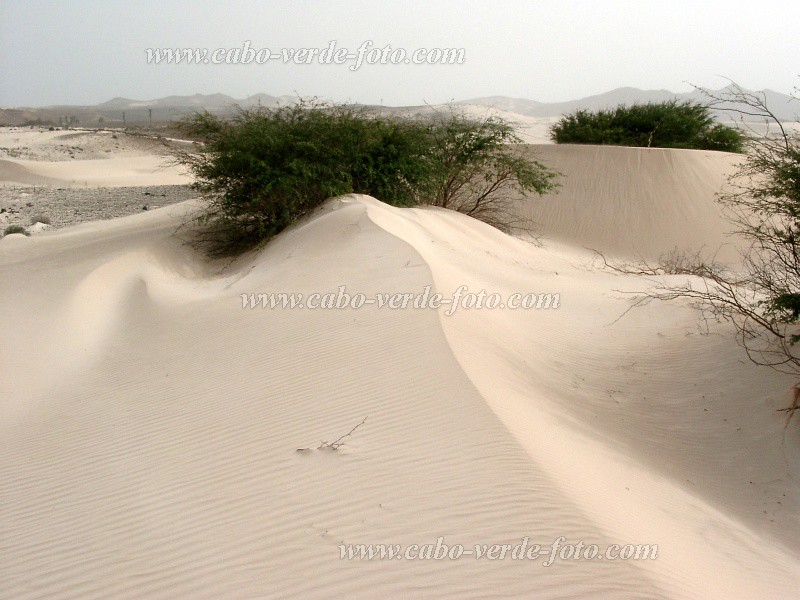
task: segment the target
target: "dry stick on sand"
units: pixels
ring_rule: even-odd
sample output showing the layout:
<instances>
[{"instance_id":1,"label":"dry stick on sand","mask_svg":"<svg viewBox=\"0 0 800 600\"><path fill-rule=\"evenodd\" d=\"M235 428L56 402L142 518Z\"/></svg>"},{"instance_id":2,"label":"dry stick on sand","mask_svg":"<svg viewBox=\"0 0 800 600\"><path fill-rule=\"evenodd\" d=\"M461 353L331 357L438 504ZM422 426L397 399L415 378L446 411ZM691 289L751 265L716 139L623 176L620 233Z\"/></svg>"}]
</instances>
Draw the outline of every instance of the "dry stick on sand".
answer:
<instances>
[{"instance_id":1,"label":"dry stick on sand","mask_svg":"<svg viewBox=\"0 0 800 600\"><path fill-rule=\"evenodd\" d=\"M337 450L345 444L344 439L352 435L358 428L364 424L368 417L366 415L363 420L352 428L350 431L332 442L322 441L316 450ZM310 450L310 448L298 448L296 452L306 452Z\"/></svg>"}]
</instances>

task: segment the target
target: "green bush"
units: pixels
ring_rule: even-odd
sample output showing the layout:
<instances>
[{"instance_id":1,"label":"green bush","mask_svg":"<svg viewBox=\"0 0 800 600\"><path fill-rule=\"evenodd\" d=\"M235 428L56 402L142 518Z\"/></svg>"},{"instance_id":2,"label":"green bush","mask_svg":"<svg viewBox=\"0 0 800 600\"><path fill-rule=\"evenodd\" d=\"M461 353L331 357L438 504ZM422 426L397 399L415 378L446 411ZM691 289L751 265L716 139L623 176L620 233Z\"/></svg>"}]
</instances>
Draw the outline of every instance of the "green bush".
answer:
<instances>
[{"instance_id":1,"label":"green bush","mask_svg":"<svg viewBox=\"0 0 800 600\"><path fill-rule=\"evenodd\" d=\"M551 139L556 143L595 144L646 147L704 149L732 152L743 152L745 137L735 129L716 123L707 106L690 102L667 101L659 103L637 104L630 106L621 105L613 109L596 111L580 110L564 117L551 128Z\"/></svg>"},{"instance_id":2,"label":"green bush","mask_svg":"<svg viewBox=\"0 0 800 600\"><path fill-rule=\"evenodd\" d=\"M395 206L431 204L454 208L501 226L506 221L499 217L503 190L544 192L552 188L552 173L539 163L518 159L509 143L518 142L511 126L496 120L473 121L455 112L430 118L390 118L352 107L299 104L275 109L239 109L233 118L227 121L207 113L195 114L178 125L184 134L203 141L200 152L177 151L177 159L194 173L197 187L208 201L208 209L201 217L197 241L213 255L233 255L258 246L331 197L349 193L366 193ZM492 213L492 198L498 210Z\"/></svg>"},{"instance_id":3,"label":"green bush","mask_svg":"<svg viewBox=\"0 0 800 600\"><path fill-rule=\"evenodd\" d=\"M513 125L499 118L490 117L482 120L469 119L451 108L449 112L436 114L429 130L430 186L425 203L462 212L504 230L512 229L517 224L514 203L522 193L532 191L541 194L553 189L556 174L540 162L523 156L518 145L520 141Z\"/></svg>"},{"instance_id":4,"label":"green bush","mask_svg":"<svg viewBox=\"0 0 800 600\"><path fill-rule=\"evenodd\" d=\"M26 236L30 235L26 229L22 226L18 225L11 225L6 227L2 235L18 234L22 234Z\"/></svg>"}]
</instances>

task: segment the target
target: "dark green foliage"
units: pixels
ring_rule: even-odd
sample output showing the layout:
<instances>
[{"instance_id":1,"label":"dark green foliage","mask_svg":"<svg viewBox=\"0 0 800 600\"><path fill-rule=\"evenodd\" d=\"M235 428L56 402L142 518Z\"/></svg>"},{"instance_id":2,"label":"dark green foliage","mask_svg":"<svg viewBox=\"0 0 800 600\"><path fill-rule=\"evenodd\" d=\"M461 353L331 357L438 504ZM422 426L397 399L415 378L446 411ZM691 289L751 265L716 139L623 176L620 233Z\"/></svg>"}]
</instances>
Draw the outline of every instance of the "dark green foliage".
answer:
<instances>
[{"instance_id":1,"label":"dark green foliage","mask_svg":"<svg viewBox=\"0 0 800 600\"><path fill-rule=\"evenodd\" d=\"M581 110L564 117L551 128L551 139L557 143L595 144L646 147L701 149L733 152L743 152L744 136L736 129L715 123L707 106L688 102L667 101L659 103L637 104L593 112Z\"/></svg>"},{"instance_id":2,"label":"dark green foliage","mask_svg":"<svg viewBox=\"0 0 800 600\"><path fill-rule=\"evenodd\" d=\"M518 223L513 205L515 197L522 193L533 192L542 194L555 188L554 179L557 175L540 162L523 157L518 148L511 146L520 142L513 125L501 119L489 117L481 121L469 120L451 109L449 113L436 115L430 127L430 145L431 171L426 203L462 212L504 230L513 229Z\"/></svg>"},{"instance_id":3,"label":"dark green foliage","mask_svg":"<svg viewBox=\"0 0 800 600\"><path fill-rule=\"evenodd\" d=\"M518 141L511 127L493 120L473 121L457 114L427 119L388 118L348 106L326 106L300 104L274 109L239 109L234 118L224 121L208 113L197 114L179 125L184 133L204 142L200 153L178 152L178 160L192 170L200 190L209 201L208 210L201 218L200 242L214 255L236 254L251 249L284 229L329 198L348 193L364 193L396 206L432 204L459 209L482 218L491 216L491 199L504 189L543 192L552 187L552 174L541 165L515 158L508 142ZM466 203L472 198L474 209Z\"/></svg>"},{"instance_id":4,"label":"dark green foliage","mask_svg":"<svg viewBox=\"0 0 800 600\"><path fill-rule=\"evenodd\" d=\"M782 322L789 323L796 323L800 317L800 294L795 292L784 292L769 301L769 305L772 312L777 315ZM792 343L796 343L798 335L794 334Z\"/></svg>"},{"instance_id":5,"label":"dark green foliage","mask_svg":"<svg viewBox=\"0 0 800 600\"><path fill-rule=\"evenodd\" d=\"M4 236L12 234L22 234L26 236L30 235L27 230L23 227L19 225L12 225L5 228L4 232Z\"/></svg>"},{"instance_id":6,"label":"dark green foliage","mask_svg":"<svg viewBox=\"0 0 800 600\"><path fill-rule=\"evenodd\" d=\"M754 241L759 253L759 261L749 263L758 265L757 278L759 290L766 298L761 304L767 318L781 324L793 325L800 321L800 235L800 146L795 136L787 135L777 141L767 140L754 144L745 163L740 168L740 178L747 182L745 187L727 199L734 207L744 208L750 216L746 219L740 219L743 234ZM786 333L792 345L800 339L797 332Z\"/></svg>"}]
</instances>

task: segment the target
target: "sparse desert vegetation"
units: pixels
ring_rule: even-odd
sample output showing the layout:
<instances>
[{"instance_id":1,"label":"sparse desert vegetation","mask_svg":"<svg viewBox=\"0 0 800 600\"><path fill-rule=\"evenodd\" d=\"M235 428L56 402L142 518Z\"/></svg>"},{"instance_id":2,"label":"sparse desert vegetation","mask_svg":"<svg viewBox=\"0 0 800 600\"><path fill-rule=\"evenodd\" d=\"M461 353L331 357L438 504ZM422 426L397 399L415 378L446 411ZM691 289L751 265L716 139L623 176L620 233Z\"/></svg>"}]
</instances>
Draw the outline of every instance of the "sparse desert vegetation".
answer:
<instances>
[{"instance_id":1,"label":"sparse desert vegetation","mask_svg":"<svg viewBox=\"0 0 800 600\"><path fill-rule=\"evenodd\" d=\"M0 208L0 600L284 598L310 600L333 598L601 598L605 600L799 600L800 576L800 92L798 81L800 2L552 2L436 0L422 4L353 1L0 2Z\"/></svg>"},{"instance_id":2,"label":"sparse desert vegetation","mask_svg":"<svg viewBox=\"0 0 800 600\"><path fill-rule=\"evenodd\" d=\"M38 214L31 217L30 221L30 225L34 225L38 223L46 224L47 225L51 225L52 222L49 216L42 214Z\"/></svg>"}]
</instances>

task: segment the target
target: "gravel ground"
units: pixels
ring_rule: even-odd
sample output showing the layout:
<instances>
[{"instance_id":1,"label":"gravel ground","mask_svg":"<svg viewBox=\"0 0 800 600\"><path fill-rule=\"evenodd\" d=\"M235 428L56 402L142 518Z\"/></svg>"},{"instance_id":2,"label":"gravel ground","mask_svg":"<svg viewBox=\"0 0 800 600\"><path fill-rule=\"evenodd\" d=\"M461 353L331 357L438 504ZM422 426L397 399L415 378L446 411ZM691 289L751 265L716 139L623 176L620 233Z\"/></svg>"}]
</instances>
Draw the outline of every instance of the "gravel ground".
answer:
<instances>
[{"instance_id":1,"label":"gravel ground","mask_svg":"<svg viewBox=\"0 0 800 600\"><path fill-rule=\"evenodd\" d=\"M90 221L108 219L134 214L142 211L170 205L197 197L197 193L188 186L172 186L83 188L24 187L0 187L0 226L4 229L11 225L30 226L35 218L41 217L49 220L52 230Z\"/></svg>"}]
</instances>

